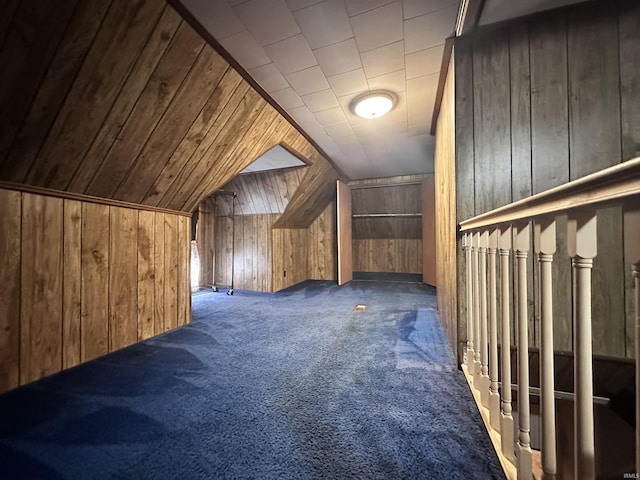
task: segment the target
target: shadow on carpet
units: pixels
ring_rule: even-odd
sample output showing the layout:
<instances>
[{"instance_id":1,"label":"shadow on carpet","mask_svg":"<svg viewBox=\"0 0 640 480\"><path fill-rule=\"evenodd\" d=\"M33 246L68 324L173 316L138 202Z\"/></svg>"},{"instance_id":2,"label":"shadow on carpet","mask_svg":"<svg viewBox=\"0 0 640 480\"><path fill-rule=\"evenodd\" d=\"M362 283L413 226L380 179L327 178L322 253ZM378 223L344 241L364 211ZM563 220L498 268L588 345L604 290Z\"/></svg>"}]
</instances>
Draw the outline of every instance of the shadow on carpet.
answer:
<instances>
[{"instance_id":1,"label":"shadow on carpet","mask_svg":"<svg viewBox=\"0 0 640 480\"><path fill-rule=\"evenodd\" d=\"M0 396L0 479L201 479L226 478L279 479L479 479L504 477L462 373L458 371L435 309L435 290L425 285L355 281L340 288L329 282L308 282L274 295L257 295L237 291L233 297L217 293L194 296L192 324ZM365 305L364 311L355 311L357 304Z\"/></svg>"}]
</instances>

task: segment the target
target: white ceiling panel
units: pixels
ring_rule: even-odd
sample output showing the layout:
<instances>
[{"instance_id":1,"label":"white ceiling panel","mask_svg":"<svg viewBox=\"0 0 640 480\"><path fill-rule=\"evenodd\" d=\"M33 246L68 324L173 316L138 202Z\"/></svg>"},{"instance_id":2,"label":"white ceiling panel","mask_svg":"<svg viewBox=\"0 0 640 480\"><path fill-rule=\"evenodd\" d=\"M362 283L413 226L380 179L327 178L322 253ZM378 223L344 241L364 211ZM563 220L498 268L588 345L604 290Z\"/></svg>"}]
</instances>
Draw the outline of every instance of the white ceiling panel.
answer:
<instances>
[{"instance_id":1,"label":"white ceiling panel","mask_svg":"<svg viewBox=\"0 0 640 480\"><path fill-rule=\"evenodd\" d=\"M371 90L388 90L397 94L398 93L406 90L406 74L404 70L398 70L387 74L369 78L368 83Z\"/></svg>"},{"instance_id":2,"label":"white ceiling panel","mask_svg":"<svg viewBox=\"0 0 640 480\"><path fill-rule=\"evenodd\" d=\"M393 3L393 0L345 0L346 7L348 12L349 16L354 16L390 3Z\"/></svg>"},{"instance_id":3,"label":"white ceiling panel","mask_svg":"<svg viewBox=\"0 0 640 480\"><path fill-rule=\"evenodd\" d=\"M455 6L457 9L459 2L456 0L433 0L426 2L423 0L403 0L403 11L405 20L411 18L440 10L448 7ZM513 0L506 0L514 3Z\"/></svg>"},{"instance_id":4,"label":"white ceiling panel","mask_svg":"<svg viewBox=\"0 0 640 480\"><path fill-rule=\"evenodd\" d=\"M405 69L404 44L402 40L394 43L362 53L361 56L364 69L367 77L375 77Z\"/></svg>"},{"instance_id":5,"label":"white ceiling panel","mask_svg":"<svg viewBox=\"0 0 640 480\"><path fill-rule=\"evenodd\" d=\"M284 148L279 145L276 145L257 159L250 165L240 172L241 174L250 173L300 166L304 166L306 164L300 160Z\"/></svg>"},{"instance_id":6,"label":"white ceiling panel","mask_svg":"<svg viewBox=\"0 0 640 480\"><path fill-rule=\"evenodd\" d=\"M245 30L245 26L239 19L230 5L224 0L191 0L187 6L189 10L209 32L216 31L221 39Z\"/></svg>"},{"instance_id":7,"label":"white ceiling panel","mask_svg":"<svg viewBox=\"0 0 640 480\"><path fill-rule=\"evenodd\" d=\"M368 90L368 84L363 69L359 68L359 69L326 78L337 96L341 96L360 93Z\"/></svg>"},{"instance_id":8,"label":"white ceiling panel","mask_svg":"<svg viewBox=\"0 0 640 480\"><path fill-rule=\"evenodd\" d=\"M354 70L362 66L359 52L354 39L352 38L315 50L313 52L321 68L327 77Z\"/></svg>"},{"instance_id":9,"label":"white ceiling panel","mask_svg":"<svg viewBox=\"0 0 640 480\"><path fill-rule=\"evenodd\" d=\"M431 13L412 18L404 22L405 46L405 53L411 53L422 50L442 44L447 37L454 32L456 18L458 10L457 5L453 5L444 9Z\"/></svg>"},{"instance_id":10,"label":"white ceiling panel","mask_svg":"<svg viewBox=\"0 0 640 480\"><path fill-rule=\"evenodd\" d=\"M313 66L317 64L316 59L304 37L301 33L288 38L265 47L264 50L271 58L282 74L286 74L296 72Z\"/></svg>"},{"instance_id":11,"label":"white ceiling panel","mask_svg":"<svg viewBox=\"0 0 640 480\"><path fill-rule=\"evenodd\" d=\"M327 110L331 108L340 107L334 93L331 89L327 89L307 95L301 97L303 101L310 111L315 113L323 110Z\"/></svg>"},{"instance_id":12,"label":"white ceiling panel","mask_svg":"<svg viewBox=\"0 0 640 480\"><path fill-rule=\"evenodd\" d=\"M289 109L300 107L304 105L304 104L299 95L292 89L292 88L288 87L281 90L270 92L271 97L283 108L288 110Z\"/></svg>"},{"instance_id":13,"label":"white ceiling panel","mask_svg":"<svg viewBox=\"0 0 640 480\"><path fill-rule=\"evenodd\" d=\"M338 123L345 122L346 120L344 113L341 107L338 106L333 108L315 113L315 117L320 124L325 126Z\"/></svg>"},{"instance_id":14,"label":"white ceiling panel","mask_svg":"<svg viewBox=\"0 0 640 480\"><path fill-rule=\"evenodd\" d=\"M346 11L343 0L326 0L322 2L295 12L294 16L298 23L310 47L314 49L334 44L353 37L353 33L351 27Z\"/></svg>"},{"instance_id":15,"label":"white ceiling panel","mask_svg":"<svg viewBox=\"0 0 640 480\"><path fill-rule=\"evenodd\" d=\"M324 0L286 0L286 2L289 8L292 12L294 12L303 8L319 3Z\"/></svg>"},{"instance_id":16,"label":"white ceiling panel","mask_svg":"<svg viewBox=\"0 0 640 480\"><path fill-rule=\"evenodd\" d=\"M280 90L290 86L278 68L272 63L248 70L249 74L267 91L270 92Z\"/></svg>"},{"instance_id":17,"label":"white ceiling panel","mask_svg":"<svg viewBox=\"0 0 640 480\"><path fill-rule=\"evenodd\" d=\"M236 13L246 26L258 43L263 46L274 43L300 33L300 29L287 5L284 0L250 0L234 7Z\"/></svg>"},{"instance_id":18,"label":"white ceiling panel","mask_svg":"<svg viewBox=\"0 0 640 480\"><path fill-rule=\"evenodd\" d=\"M392 43L403 40L403 28L402 7L401 2L397 1L356 16L351 17L351 22L359 50L363 52L377 48Z\"/></svg>"},{"instance_id":19,"label":"white ceiling panel","mask_svg":"<svg viewBox=\"0 0 640 480\"><path fill-rule=\"evenodd\" d=\"M292 88L300 95L305 95L329 88L330 87L322 71L318 65L301 71L292 73L286 76Z\"/></svg>"},{"instance_id":20,"label":"white ceiling panel","mask_svg":"<svg viewBox=\"0 0 640 480\"><path fill-rule=\"evenodd\" d=\"M246 29L236 34L223 38L219 40L221 44L231 55L238 62L247 70L266 64L271 63L271 60L264 50L255 40L251 34Z\"/></svg>"},{"instance_id":21,"label":"white ceiling panel","mask_svg":"<svg viewBox=\"0 0 640 480\"><path fill-rule=\"evenodd\" d=\"M427 49L422 50L406 55L405 59L406 69L406 78L410 79L439 72L444 49L444 45L441 45Z\"/></svg>"}]
</instances>

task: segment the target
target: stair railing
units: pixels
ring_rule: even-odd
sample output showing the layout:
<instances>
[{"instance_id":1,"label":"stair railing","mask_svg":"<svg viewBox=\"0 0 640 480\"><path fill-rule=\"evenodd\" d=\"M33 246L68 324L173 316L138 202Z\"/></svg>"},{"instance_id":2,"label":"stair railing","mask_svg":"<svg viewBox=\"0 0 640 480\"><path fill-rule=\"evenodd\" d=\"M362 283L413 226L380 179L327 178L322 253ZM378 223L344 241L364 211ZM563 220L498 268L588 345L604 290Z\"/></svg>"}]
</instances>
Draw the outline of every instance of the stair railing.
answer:
<instances>
[{"instance_id":1,"label":"stair railing","mask_svg":"<svg viewBox=\"0 0 640 480\"><path fill-rule=\"evenodd\" d=\"M595 479L595 459L591 301L591 272L597 253L597 209L621 204L624 214L624 235L625 257L630 264L635 286L635 324L636 392L640 392L640 157L570 182L461 222L460 227L466 263L467 315L467 342L463 368L481 404L489 410L488 428L500 438L498 445L502 458L514 465L517 478L530 480L532 476L532 454L530 440L527 272L527 261L532 244L540 274L540 362L541 458L543 478L555 478L557 474L553 336L552 265L556 251L556 217L567 214L567 253L572 261L573 276L575 425L574 466L575 479ZM516 317L518 330L517 346L518 352L518 435L514 439L511 390L510 328L513 296L517 299ZM517 291L511 293L510 270L511 254L516 260L514 275L517 279ZM640 473L640 420L636 431L636 471ZM501 334L501 378L498 378L498 330ZM636 395L636 418L640 419L640 395ZM499 381L503 387L498 395ZM500 305L496 302L500 291Z\"/></svg>"}]
</instances>

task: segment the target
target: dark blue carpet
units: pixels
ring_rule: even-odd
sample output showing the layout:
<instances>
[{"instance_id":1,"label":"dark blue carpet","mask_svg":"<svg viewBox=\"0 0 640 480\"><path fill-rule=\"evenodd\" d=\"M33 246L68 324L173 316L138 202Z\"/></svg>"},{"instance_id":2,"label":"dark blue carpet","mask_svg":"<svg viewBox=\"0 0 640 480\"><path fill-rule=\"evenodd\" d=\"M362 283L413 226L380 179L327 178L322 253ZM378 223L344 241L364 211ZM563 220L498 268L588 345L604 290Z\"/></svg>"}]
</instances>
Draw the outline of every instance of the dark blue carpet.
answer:
<instances>
[{"instance_id":1,"label":"dark blue carpet","mask_svg":"<svg viewBox=\"0 0 640 480\"><path fill-rule=\"evenodd\" d=\"M310 282L274 295L249 294L237 291L234 296L216 293L198 295L193 298L193 324L0 396L0 479L200 479L223 478L284 479L473 479L504 478L462 373L458 371L435 311L434 289L418 284L355 282L339 288L327 282ZM367 305L363 313L353 310L357 303Z\"/></svg>"}]
</instances>

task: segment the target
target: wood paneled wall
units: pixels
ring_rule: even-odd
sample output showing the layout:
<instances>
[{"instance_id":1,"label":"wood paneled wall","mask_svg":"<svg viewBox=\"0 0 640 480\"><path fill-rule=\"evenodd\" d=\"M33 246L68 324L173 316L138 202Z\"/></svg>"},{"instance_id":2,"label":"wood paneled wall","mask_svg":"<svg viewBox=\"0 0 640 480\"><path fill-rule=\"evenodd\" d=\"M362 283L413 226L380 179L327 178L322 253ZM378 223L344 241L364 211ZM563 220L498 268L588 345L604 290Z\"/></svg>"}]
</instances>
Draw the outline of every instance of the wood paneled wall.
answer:
<instances>
[{"instance_id":1,"label":"wood paneled wall","mask_svg":"<svg viewBox=\"0 0 640 480\"><path fill-rule=\"evenodd\" d=\"M335 245L335 205L333 201L318 218L306 229L290 229L274 228L279 215L237 215L234 228L230 216L216 215L215 256L215 282L220 285L230 285L232 258L234 258L234 287L238 289L266 292L274 292L308 279L329 280L335 279L336 262ZM232 257L232 245L236 251Z\"/></svg>"},{"instance_id":2,"label":"wood paneled wall","mask_svg":"<svg viewBox=\"0 0 640 480\"><path fill-rule=\"evenodd\" d=\"M297 207L302 215L319 208L311 218L316 218L330 200L325 193L333 188L336 171L298 131L254 90L165 0L69 0L61 3L42 0L0 1L0 63L3 69L0 84L0 180L189 212L193 211L202 199L228 182L260 155L277 144L284 143L310 160L312 173Z\"/></svg>"},{"instance_id":3,"label":"wood paneled wall","mask_svg":"<svg viewBox=\"0 0 640 480\"><path fill-rule=\"evenodd\" d=\"M448 69L436 131L435 168L435 185L436 259L437 297L439 314L451 346L458 358L462 358L462 353L458 348L459 331L466 331L466 316L458 317L457 278L456 198L455 181L456 176L455 163L455 82L454 61L452 56ZM453 56L457 53L454 49Z\"/></svg>"},{"instance_id":4,"label":"wood paneled wall","mask_svg":"<svg viewBox=\"0 0 640 480\"><path fill-rule=\"evenodd\" d=\"M306 229L272 228L273 245L273 291L278 291L308 279L319 280L336 280L337 269L336 228L336 204L334 200L313 223Z\"/></svg>"},{"instance_id":5,"label":"wood paneled wall","mask_svg":"<svg viewBox=\"0 0 640 480\"><path fill-rule=\"evenodd\" d=\"M187 216L112 206L0 188L0 293L0 391L4 391L81 363L190 322L191 312L189 272L190 242L190 220Z\"/></svg>"},{"instance_id":6,"label":"wood paneled wall","mask_svg":"<svg viewBox=\"0 0 640 480\"><path fill-rule=\"evenodd\" d=\"M237 196L235 200L235 215L242 215L282 214L285 210L304 177L306 167L292 167L288 168L240 175L222 187L224 191L236 192ZM216 195L216 204L219 215L228 216L232 213L231 205L232 197L228 195Z\"/></svg>"},{"instance_id":7,"label":"wood paneled wall","mask_svg":"<svg viewBox=\"0 0 640 480\"><path fill-rule=\"evenodd\" d=\"M207 287L213 285L215 281L214 277L216 256L215 258L216 220L216 206L213 199L209 197L203 200L198 209L198 216L196 236L196 241L200 265L199 282L199 287Z\"/></svg>"},{"instance_id":8,"label":"wood paneled wall","mask_svg":"<svg viewBox=\"0 0 640 480\"><path fill-rule=\"evenodd\" d=\"M459 38L455 45L457 214L459 221L640 155L640 66L637 53L640 49L640 3L631 1L585 3L500 28L481 31L471 37ZM594 267L593 312L594 353L615 356L631 356L633 352L633 321L630 312L625 312L625 296L625 272L622 243L622 219L620 209L613 208L600 212L598 218L599 235L598 256ZM570 261L566 257L565 221L559 224L558 252L556 256L554 288L555 348L562 350L572 350L572 337ZM530 340L533 346L538 342L538 315L533 288L538 274L531 267L530 286Z\"/></svg>"},{"instance_id":9,"label":"wood paneled wall","mask_svg":"<svg viewBox=\"0 0 640 480\"><path fill-rule=\"evenodd\" d=\"M353 271L379 272L422 273L423 266L422 237L423 224L421 216L411 217L356 217L352 219L353 242ZM412 175L350 182L353 214L422 214L423 199L422 184L427 175Z\"/></svg>"}]
</instances>

